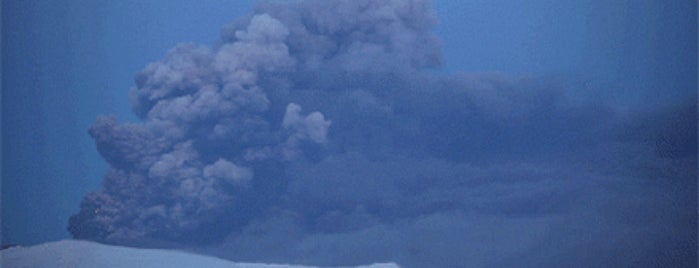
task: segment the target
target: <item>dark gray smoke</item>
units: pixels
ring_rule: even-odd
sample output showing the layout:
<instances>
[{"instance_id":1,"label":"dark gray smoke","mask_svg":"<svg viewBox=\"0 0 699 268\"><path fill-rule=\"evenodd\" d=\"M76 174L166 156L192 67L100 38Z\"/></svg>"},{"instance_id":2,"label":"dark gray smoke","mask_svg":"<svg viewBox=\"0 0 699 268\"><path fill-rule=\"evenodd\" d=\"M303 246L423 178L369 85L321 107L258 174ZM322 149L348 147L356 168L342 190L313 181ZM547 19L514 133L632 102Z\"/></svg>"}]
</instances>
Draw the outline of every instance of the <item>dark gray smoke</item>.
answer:
<instances>
[{"instance_id":1,"label":"dark gray smoke","mask_svg":"<svg viewBox=\"0 0 699 268\"><path fill-rule=\"evenodd\" d=\"M69 229L75 238L135 246L176 246L236 260L332 265L347 265L393 261L407 267L539 267L696 266L696 102L641 107L625 112L603 103L569 98L573 90L561 83L541 78L488 74L435 75L432 70L443 62L438 41L431 31L435 20L428 0L321 0L261 3L253 14L223 28L219 43L212 48L183 43L138 74L130 94L134 110L142 122L121 124L113 117L99 117L89 132L109 165L101 190L86 195L79 213L70 218Z\"/></svg>"}]
</instances>

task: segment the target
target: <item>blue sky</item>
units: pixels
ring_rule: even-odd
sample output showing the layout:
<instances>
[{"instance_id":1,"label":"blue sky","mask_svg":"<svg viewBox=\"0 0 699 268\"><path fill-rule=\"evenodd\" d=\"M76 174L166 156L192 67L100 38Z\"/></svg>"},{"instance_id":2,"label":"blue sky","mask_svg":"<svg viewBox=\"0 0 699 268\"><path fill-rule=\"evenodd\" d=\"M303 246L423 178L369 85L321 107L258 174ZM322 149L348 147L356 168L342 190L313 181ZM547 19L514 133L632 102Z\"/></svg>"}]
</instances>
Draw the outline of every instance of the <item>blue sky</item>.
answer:
<instances>
[{"instance_id":1,"label":"blue sky","mask_svg":"<svg viewBox=\"0 0 699 268\"><path fill-rule=\"evenodd\" d=\"M68 238L67 221L77 210L86 192L99 190L109 164L100 156L94 141L87 132L99 115L113 114L122 122L138 122L138 118L131 110L128 91L134 84L134 76L150 63L160 60L178 43L192 43L214 46L223 26L253 11L254 1L177 1L3 1L2 31L2 243L32 244ZM608 105L623 112L653 110L696 99L696 1L630 1L495 1L476 0L472 1L433 1L437 21L434 32L441 46L444 64L432 73L447 78L455 73L534 77L526 88L552 84L573 88L565 93L574 102L590 102L593 111L598 105ZM498 145L448 144L457 148L446 149L449 161L468 161L451 157L459 149L478 150L488 159L511 159L510 150L535 150L517 146L529 135L536 137L531 129L512 127L512 138L504 133ZM333 165L346 160L367 161L363 156L342 155L309 168L304 163L287 167L302 174L312 171L335 175ZM290 95L291 99L304 104L302 115L319 110L329 117L333 112L320 110L329 105L313 96ZM409 100L405 103L427 106L428 110L438 110L439 100L432 104ZM342 111L336 111L337 117L330 126L343 127ZM417 142L440 149L440 139ZM583 142L576 140L572 145L563 142L554 146L580 147ZM453 131L473 131L470 126L458 126ZM387 165L404 163L401 159L387 159ZM440 222L439 215L421 220ZM551 129L566 129L567 125L552 125ZM293 127L302 128L310 124L302 121ZM374 166L375 172L393 172ZM493 131L473 135L494 135ZM269 258L283 258L285 252ZM370 83L356 86L370 88ZM561 151L563 147L557 147L551 151ZM303 178L295 178L303 186Z\"/></svg>"}]
</instances>

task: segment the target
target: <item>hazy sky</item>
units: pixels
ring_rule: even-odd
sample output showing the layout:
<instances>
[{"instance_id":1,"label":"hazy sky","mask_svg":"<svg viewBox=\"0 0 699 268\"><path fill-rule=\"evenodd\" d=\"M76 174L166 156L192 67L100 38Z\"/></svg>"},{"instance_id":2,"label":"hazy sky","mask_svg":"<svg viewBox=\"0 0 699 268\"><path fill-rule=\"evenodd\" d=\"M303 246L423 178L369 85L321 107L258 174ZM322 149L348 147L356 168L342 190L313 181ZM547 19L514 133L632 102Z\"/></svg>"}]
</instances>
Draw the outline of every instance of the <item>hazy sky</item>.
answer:
<instances>
[{"instance_id":1,"label":"hazy sky","mask_svg":"<svg viewBox=\"0 0 699 268\"><path fill-rule=\"evenodd\" d=\"M416 136L396 138L414 142L416 150L386 158L384 149L364 149L354 134L344 136L335 132L347 127L345 111L323 111L334 106L314 97L351 98L344 95L308 95L289 93L268 93L272 111L280 110L287 124L284 128L292 133L287 143L297 138L324 142L327 130L329 149L306 148L310 159L300 164L286 164L284 174L295 172L287 196L299 206L311 201L295 197L294 187L309 187L310 200L331 198L314 196L313 187L337 187L304 181L303 174L326 174L340 178L347 175L335 168L343 162L370 164L374 154L384 156L384 166L413 164L417 167L442 170L437 176L449 177L477 173L483 176L523 176L521 155L532 155L534 166L546 162L556 153L570 149L576 152L564 156L566 163L543 165L545 176L571 175L580 161L600 152L585 147L606 146L607 137L632 130L667 131L663 117L689 102L696 103L697 52L696 1L547 1L473 1L434 1L435 28L423 32L435 34L442 51L420 47L408 53L439 53L444 62L437 68L416 66L417 73L435 75L412 85L430 87L482 89L484 85L516 91L502 101L483 92L465 98L475 103L452 104L439 94L417 102L417 89L400 96L381 95L370 82L354 85L362 89L348 95L367 101L398 103L391 107L393 117L416 122L391 126ZM2 9L2 243L34 244L71 237L66 229L69 217L78 212L86 192L99 191L108 166L87 131L100 115L115 115L119 122L139 122L129 99L129 89L135 85L134 77L150 63L164 59L167 52L179 43L193 43L215 48L224 26L253 11L255 1L30 1L6 0ZM426 205L424 217L404 216L416 212L397 209L398 216L372 210L373 196L367 201L358 197L349 201L358 210L333 208L345 217L355 219L359 213L380 222L347 239L353 241L377 233L387 233L386 248L392 248L393 228L415 231L431 224L443 224L447 233L464 227L453 224L455 218L466 217L486 232L515 232L517 226L532 226L524 232L538 233L545 224L556 225L562 221L540 223L526 219L517 224L509 221L487 229L488 221L496 219L457 214L441 206L463 207L446 202ZM615 202L632 210L644 202L632 202L651 187L619 179L613 183L630 184L630 189L606 194L590 190L597 202ZM587 123L563 124L568 119L600 121L606 112L616 119L592 133L574 134L565 131L588 127ZM559 200L558 196L580 185L564 182L560 187L523 200L536 203ZM459 120L459 115L451 110L472 105L479 123L454 126L439 120ZM471 169L480 164L492 166L518 166L508 175L484 175ZM310 248L337 237L316 237L314 231L298 231ZM687 167L673 162L667 165L678 168L685 186L696 190L696 173L686 181ZM696 139L696 113L692 110L693 119L679 118L680 126L691 129L688 135ZM549 145L530 139L557 139L557 132L581 136ZM262 226L289 224L286 218L269 220L256 215L245 220L260 221ZM281 208L321 222L325 207L304 214L288 207ZM305 77L289 84L321 88L332 87ZM448 131L438 133L423 129L422 120L434 121ZM635 163L599 176L625 177ZM259 258L283 261L293 252L273 252ZM396 249L377 256L360 256L368 260L381 260L386 256L405 257ZM409 83L393 77L386 85L388 93ZM303 110L297 111L283 103L275 103L275 96L299 103ZM487 161L453 156L470 149ZM669 216L670 220L689 219L696 223L696 216L685 216L686 209ZM392 174L399 168L369 167L367 172ZM435 138L449 135L480 141L471 143ZM506 204L484 202L504 211L523 209ZM358 186L357 191L391 186L378 183ZM509 189L487 188L483 195L513 191ZM454 199L467 197L482 200L470 193L452 193ZM561 121L535 115L563 113ZM284 82L260 78L262 87ZM696 150L696 141L678 145L694 147L677 151ZM430 255L423 260L405 259L413 265L439 255ZM695 199L682 205L697 211ZM508 133L493 139L483 138L501 131ZM623 148L623 155L634 155L635 149ZM508 120L533 122L523 127ZM579 205L561 210L585 211ZM272 13L287 14L277 9L262 7ZM391 55L377 61L397 62ZM312 116L314 111L321 112L323 121ZM502 249L506 252L524 254L516 249ZM398 112L402 105L409 107L403 115ZM652 120L633 113L644 111ZM322 257L308 262L327 263ZM673 242L676 236L657 238ZM445 247L461 245L448 240ZM455 256L444 250L445 260ZM459 130L475 134L462 137ZM491 245L505 245L495 238ZM670 226L658 222L646 226ZM366 146L382 143L372 139ZM649 196L668 194L659 190ZM292 56L300 50L292 45ZM559 101L559 93L570 99ZM227 167L224 163L205 167ZM513 114L533 112L516 118ZM689 153L689 159L696 159L696 153ZM533 147L519 146L532 141ZM313 76L311 70L299 74ZM537 188L535 183L521 186ZM323 76L334 77L331 70ZM483 238L465 231L475 239ZM250 252L244 258L256 258ZM282 120L281 115L268 120ZM390 199L382 193L376 197ZM539 244L529 248L546 248Z\"/></svg>"}]
</instances>

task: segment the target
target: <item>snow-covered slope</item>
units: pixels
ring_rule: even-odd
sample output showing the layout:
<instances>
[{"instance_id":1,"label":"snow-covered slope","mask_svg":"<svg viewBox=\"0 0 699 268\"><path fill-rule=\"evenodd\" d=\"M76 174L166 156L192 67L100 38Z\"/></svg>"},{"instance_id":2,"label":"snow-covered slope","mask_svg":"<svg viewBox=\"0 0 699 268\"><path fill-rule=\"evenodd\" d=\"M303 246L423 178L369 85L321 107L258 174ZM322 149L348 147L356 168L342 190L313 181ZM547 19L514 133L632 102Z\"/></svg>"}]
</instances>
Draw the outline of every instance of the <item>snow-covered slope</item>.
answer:
<instances>
[{"instance_id":1,"label":"snow-covered slope","mask_svg":"<svg viewBox=\"0 0 699 268\"><path fill-rule=\"evenodd\" d=\"M71 240L56 241L29 247L15 247L7 249L1 251L1 267L13 268L18 267L65 267L78 268L109 267L165 267L169 268L176 267L252 268L309 268L309 266L279 265L244 263L236 263L217 258L177 251L152 249L142 249L104 245L92 242ZM363 268L398 268L396 264L376 264L360 267Z\"/></svg>"}]
</instances>

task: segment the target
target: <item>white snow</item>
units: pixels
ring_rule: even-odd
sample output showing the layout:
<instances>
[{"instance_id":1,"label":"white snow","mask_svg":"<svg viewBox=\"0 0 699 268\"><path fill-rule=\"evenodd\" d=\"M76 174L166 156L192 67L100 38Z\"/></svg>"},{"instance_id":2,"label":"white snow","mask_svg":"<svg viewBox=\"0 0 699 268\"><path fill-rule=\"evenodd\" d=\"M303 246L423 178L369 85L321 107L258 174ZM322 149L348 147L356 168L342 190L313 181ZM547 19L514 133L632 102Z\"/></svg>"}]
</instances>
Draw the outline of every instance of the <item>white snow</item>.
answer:
<instances>
[{"instance_id":1,"label":"white snow","mask_svg":"<svg viewBox=\"0 0 699 268\"><path fill-rule=\"evenodd\" d=\"M283 265L275 264L236 263L218 258L171 250L149 249L143 249L105 245L92 242L73 240L62 240L64 241L51 242L29 247L14 247L0 251L1 267L15 268L52 267L88 268L99 267L111 268L132 267L161 267L165 268L188 267L239 268L312 268L308 266ZM397 264L390 263L356 267L360 268L399 268Z\"/></svg>"}]
</instances>

